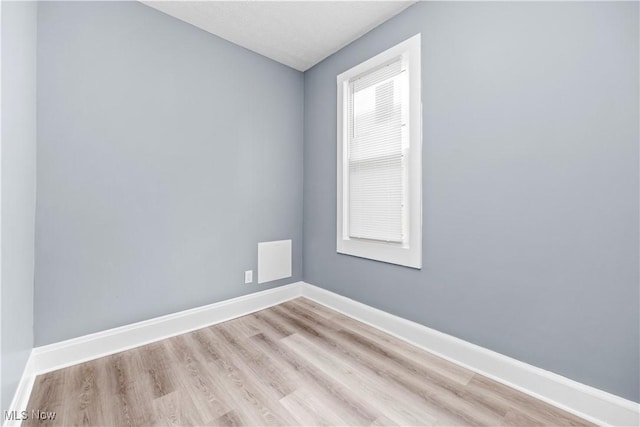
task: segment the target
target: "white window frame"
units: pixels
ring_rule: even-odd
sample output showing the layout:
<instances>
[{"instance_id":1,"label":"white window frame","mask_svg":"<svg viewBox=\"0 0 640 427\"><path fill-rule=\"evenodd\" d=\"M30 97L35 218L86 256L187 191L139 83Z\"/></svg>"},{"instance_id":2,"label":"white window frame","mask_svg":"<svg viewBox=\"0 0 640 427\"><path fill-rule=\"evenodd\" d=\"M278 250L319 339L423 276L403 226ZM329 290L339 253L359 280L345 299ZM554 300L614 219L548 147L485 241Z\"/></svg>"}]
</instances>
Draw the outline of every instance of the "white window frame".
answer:
<instances>
[{"instance_id":1,"label":"white window frame","mask_svg":"<svg viewBox=\"0 0 640 427\"><path fill-rule=\"evenodd\" d=\"M421 36L418 34L405 41L344 72L337 76L337 246L337 253L345 254L420 269L422 265L422 120L421 87ZM408 229L402 243L390 243L349 237L349 186L348 141L347 130L348 116L347 99L349 83L360 75L371 71L400 56L407 60L407 69L409 81L408 126L409 147L404 154L408 156L408 207L406 211L408 218L405 225Z\"/></svg>"}]
</instances>

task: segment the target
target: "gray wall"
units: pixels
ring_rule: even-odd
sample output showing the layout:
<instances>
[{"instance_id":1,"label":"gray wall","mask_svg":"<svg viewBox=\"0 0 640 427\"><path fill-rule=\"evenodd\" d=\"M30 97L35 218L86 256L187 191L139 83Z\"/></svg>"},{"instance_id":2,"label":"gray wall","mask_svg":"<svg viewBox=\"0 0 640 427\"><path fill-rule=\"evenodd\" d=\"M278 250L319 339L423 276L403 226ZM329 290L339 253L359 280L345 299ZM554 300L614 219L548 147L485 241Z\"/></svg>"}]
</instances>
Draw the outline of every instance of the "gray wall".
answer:
<instances>
[{"instance_id":1,"label":"gray wall","mask_svg":"<svg viewBox=\"0 0 640 427\"><path fill-rule=\"evenodd\" d=\"M37 4L30 2L9 2L3 1L1 5L2 11L2 87L1 194L1 296L1 320L0 369L2 373L0 410L8 410L33 344L34 243L35 188L36 180L36 62Z\"/></svg>"},{"instance_id":2,"label":"gray wall","mask_svg":"<svg viewBox=\"0 0 640 427\"><path fill-rule=\"evenodd\" d=\"M639 382L638 147L638 3L431 3L418 3L305 73L304 224L304 280L311 283L523 361L639 402ZM420 271L335 253L336 161L336 75L417 33L422 32L423 114L423 235L424 261Z\"/></svg>"},{"instance_id":3,"label":"gray wall","mask_svg":"<svg viewBox=\"0 0 640 427\"><path fill-rule=\"evenodd\" d=\"M303 75L137 2L44 3L38 9L38 200L36 220L35 342L38 346L214 302L302 279ZM263 285L243 285L243 271L257 268L257 242L278 239L293 239L293 277Z\"/></svg>"}]
</instances>

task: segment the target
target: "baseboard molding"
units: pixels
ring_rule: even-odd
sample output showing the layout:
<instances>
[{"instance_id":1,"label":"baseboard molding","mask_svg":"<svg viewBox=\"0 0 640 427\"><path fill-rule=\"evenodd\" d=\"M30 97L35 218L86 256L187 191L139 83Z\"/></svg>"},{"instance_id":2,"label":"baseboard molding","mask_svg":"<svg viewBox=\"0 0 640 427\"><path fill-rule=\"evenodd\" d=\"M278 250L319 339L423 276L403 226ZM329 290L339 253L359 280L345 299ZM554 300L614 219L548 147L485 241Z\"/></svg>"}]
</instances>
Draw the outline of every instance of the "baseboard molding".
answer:
<instances>
[{"instance_id":1,"label":"baseboard molding","mask_svg":"<svg viewBox=\"0 0 640 427\"><path fill-rule=\"evenodd\" d=\"M249 314L301 296L303 281L254 293L208 305L163 316L52 344L34 348L29 358L9 410L21 412L26 409L36 376L45 373L109 355L192 331ZM20 420L4 420L3 426L20 426Z\"/></svg>"},{"instance_id":2,"label":"baseboard molding","mask_svg":"<svg viewBox=\"0 0 640 427\"><path fill-rule=\"evenodd\" d=\"M408 320L358 302L330 291L305 283L302 292L302 296L390 334L396 337L450 361L586 419L601 425L628 426L640 426L640 408L639 404L536 367Z\"/></svg>"},{"instance_id":3,"label":"baseboard molding","mask_svg":"<svg viewBox=\"0 0 640 427\"><path fill-rule=\"evenodd\" d=\"M9 410L17 411L16 413L18 414L27 407L29 398L33 387L36 375L33 368L33 364L34 358L32 349L26 364L16 391L12 400ZM8 427L15 427L20 426L21 420L5 420L5 413L2 414L3 424L1 425Z\"/></svg>"},{"instance_id":4,"label":"baseboard molding","mask_svg":"<svg viewBox=\"0 0 640 427\"><path fill-rule=\"evenodd\" d=\"M34 362L33 368L36 373L48 372L147 344L219 323L267 308L297 297L301 295L301 281L290 284L254 293L208 305L191 309L120 327L52 344L34 348L33 352Z\"/></svg>"},{"instance_id":5,"label":"baseboard molding","mask_svg":"<svg viewBox=\"0 0 640 427\"><path fill-rule=\"evenodd\" d=\"M601 425L634 426L640 425L640 405L636 403L527 364L400 317L390 314L321 288L302 282L291 284L113 329L33 349L10 409L21 411L26 408L36 375L84 362L205 327L267 308L298 297L303 296L355 319L379 329L455 363L596 423ZM5 421L6 426L19 425L19 422Z\"/></svg>"}]
</instances>

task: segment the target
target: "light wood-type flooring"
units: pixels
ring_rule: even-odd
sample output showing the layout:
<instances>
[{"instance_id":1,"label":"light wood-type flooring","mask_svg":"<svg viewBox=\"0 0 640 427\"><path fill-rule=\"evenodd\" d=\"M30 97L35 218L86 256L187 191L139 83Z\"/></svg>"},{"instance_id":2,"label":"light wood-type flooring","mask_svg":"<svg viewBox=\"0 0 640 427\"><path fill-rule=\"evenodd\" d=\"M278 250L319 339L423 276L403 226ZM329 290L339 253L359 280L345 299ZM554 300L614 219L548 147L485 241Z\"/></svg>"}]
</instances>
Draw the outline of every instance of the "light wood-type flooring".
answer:
<instances>
[{"instance_id":1,"label":"light wood-type flooring","mask_svg":"<svg viewBox=\"0 0 640 427\"><path fill-rule=\"evenodd\" d=\"M114 426L261 425L352 425L363 426L396 425L416 426L421 425L503 425L522 426L545 425L589 425L584 420L440 358L304 298L297 299L230 321L109 356L38 376L27 409L56 412L55 421L40 422L30 419L22 424Z\"/></svg>"}]
</instances>

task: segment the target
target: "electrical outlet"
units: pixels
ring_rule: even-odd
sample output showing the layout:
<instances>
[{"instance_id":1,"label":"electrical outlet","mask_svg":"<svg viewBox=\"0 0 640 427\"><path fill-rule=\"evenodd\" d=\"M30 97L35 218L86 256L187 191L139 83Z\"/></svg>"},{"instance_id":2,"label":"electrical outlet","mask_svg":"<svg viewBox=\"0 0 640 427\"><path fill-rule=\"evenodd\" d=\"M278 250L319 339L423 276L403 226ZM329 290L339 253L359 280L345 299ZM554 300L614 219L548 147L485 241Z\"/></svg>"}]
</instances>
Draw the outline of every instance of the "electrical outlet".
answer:
<instances>
[{"instance_id":1,"label":"electrical outlet","mask_svg":"<svg viewBox=\"0 0 640 427\"><path fill-rule=\"evenodd\" d=\"M253 281L253 272L252 270L248 270L244 272L245 284L252 283Z\"/></svg>"}]
</instances>

